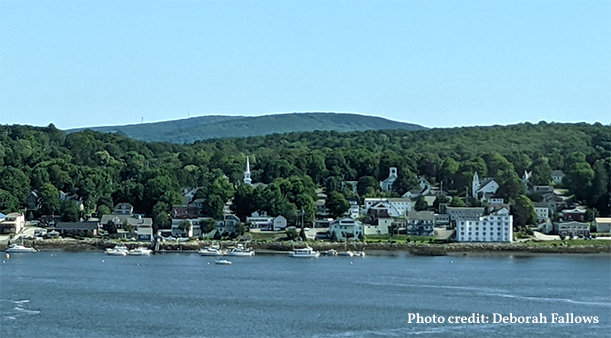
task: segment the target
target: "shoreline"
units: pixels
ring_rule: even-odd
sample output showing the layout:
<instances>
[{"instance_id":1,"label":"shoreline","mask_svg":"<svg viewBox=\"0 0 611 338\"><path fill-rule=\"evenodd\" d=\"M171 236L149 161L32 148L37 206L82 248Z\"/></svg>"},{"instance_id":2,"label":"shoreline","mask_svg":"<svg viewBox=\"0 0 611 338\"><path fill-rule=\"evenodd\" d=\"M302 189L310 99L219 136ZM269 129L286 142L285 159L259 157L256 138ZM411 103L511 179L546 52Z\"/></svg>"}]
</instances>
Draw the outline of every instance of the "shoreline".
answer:
<instances>
[{"instance_id":1,"label":"shoreline","mask_svg":"<svg viewBox=\"0 0 611 338\"><path fill-rule=\"evenodd\" d=\"M526 243L459 243L437 244L391 243L358 243L346 246L342 243L288 243L284 242L268 243L250 242L247 246L254 249L257 254L264 255L279 255L286 254L295 247L299 248L308 245L322 254L328 250L334 250L341 251L345 250L364 251L371 256L390 256L402 253L418 256L497 255L560 254L611 254L611 243L607 245L534 245ZM62 251L67 252L88 252L103 251L108 248L114 247L118 243L108 240L87 239L83 240L69 239L59 240L31 241L24 241L26 246L35 248L44 252ZM195 241L183 243L161 243L159 253L191 253L210 245L212 241ZM130 249L141 246L153 249L153 243L133 242L121 242ZM239 242L233 241L218 242L224 248L234 246ZM6 249L7 245L4 243L0 245L0 250Z\"/></svg>"}]
</instances>

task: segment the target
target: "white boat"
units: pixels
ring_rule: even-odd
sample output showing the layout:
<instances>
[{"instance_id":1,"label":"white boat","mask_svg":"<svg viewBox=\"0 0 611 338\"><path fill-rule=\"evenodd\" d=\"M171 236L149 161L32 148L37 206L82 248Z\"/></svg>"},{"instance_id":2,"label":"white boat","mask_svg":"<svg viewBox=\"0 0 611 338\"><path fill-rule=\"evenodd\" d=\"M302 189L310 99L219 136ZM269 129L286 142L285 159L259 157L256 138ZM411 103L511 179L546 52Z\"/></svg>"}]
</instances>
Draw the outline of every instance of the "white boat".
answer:
<instances>
[{"instance_id":1,"label":"white boat","mask_svg":"<svg viewBox=\"0 0 611 338\"><path fill-rule=\"evenodd\" d=\"M21 245L15 244L11 244L10 247L5 250L5 252L10 253L32 253L37 252L37 250L33 248L29 248Z\"/></svg>"},{"instance_id":2,"label":"white boat","mask_svg":"<svg viewBox=\"0 0 611 338\"><path fill-rule=\"evenodd\" d=\"M356 251L358 252L354 252L354 256L359 257L365 257L366 255L364 251Z\"/></svg>"},{"instance_id":3,"label":"white boat","mask_svg":"<svg viewBox=\"0 0 611 338\"><path fill-rule=\"evenodd\" d=\"M106 249L106 254L114 256L125 256L127 255L129 250L128 251L127 247L120 245L121 246L118 245L111 249Z\"/></svg>"},{"instance_id":4,"label":"white boat","mask_svg":"<svg viewBox=\"0 0 611 338\"><path fill-rule=\"evenodd\" d=\"M342 251L338 252L337 256L343 256L352 257L354 256L354 252L353 252L349 250L347 251Z\"/></svg>"},{"instance_id":5,"label":"white boat","mask_svg":"<svg viewBox=\"0 0 611 338\"><path fill-rule=\"evenodd\" d=\"M133 256L149 256L152 252L153 251L147 248L139 247L138 248L128 251L128 253L126 254Z\"/></svg>"},{"instance_id":6,"label":"white boat","mask_svg":"<svg viewBox=\"0 0 611 338\"><path fill-rule=\"evenodd\" d=\"M318 251L314 251L311 247L307 246L306 248L298 249L294 249L294 251L290 251L289 254L290 257L301 258L317 258L321 255Z\"/></svg>"},{"instance_id":7,"label":"white boat","mask_svg":"<svg viewBox=\"0 0 611 338\"><path fill-rule=\"evenodd\" d=\"M224 259L220 259L218 260L214 260L215 264L220 265L231 265L232 263L231 261Z\"/></svg>"},{"instance_id":8,"label":"white boat","mask_svg":"<svg viewBox=\"0 0 611 338\"><path fill-rule=\"evenodd\" d=\"M230 256L248 257L255 256L255 252L251 249L245 249L242 244L238 244L237 247L233 248L233 249L225 255Z\"/></svg>"},{"instance_id":9,"label":"white boat","mask_svg":"<svg viewBox=\"0 0 611 338\"><path fill-rule=\"evenodd\" d=\"M209 247L205 247L207 248L201 249L198 251L201 256L221 256L225 254L224 252L217 248Z\"/></svg>"},{"instance_id":10,"label":"white boat","mask_svg":"<svg viewBox=\"0 0 611 338\"><path fill-rule=\"evenodd\" d=\"M332 249L328 250L326 252L327 257L328 256L335 256L339 253L336 250Z\"/></svg>"}]
</instances>

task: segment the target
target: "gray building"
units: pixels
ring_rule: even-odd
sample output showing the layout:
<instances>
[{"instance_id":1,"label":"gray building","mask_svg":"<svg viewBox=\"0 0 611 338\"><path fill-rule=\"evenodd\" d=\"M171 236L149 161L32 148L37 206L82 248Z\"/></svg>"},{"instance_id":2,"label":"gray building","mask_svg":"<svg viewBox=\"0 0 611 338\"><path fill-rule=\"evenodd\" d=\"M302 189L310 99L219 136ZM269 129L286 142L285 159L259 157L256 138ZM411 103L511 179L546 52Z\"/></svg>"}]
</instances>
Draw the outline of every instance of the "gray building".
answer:
<instances>
[{"instance_id":1,"label":"gray building","mask_svg":"<svg viewBox=\"0 0 611 338\"><path fill-rule=\"evenodd\" d=\"M407 235L422 236L434 236L434 228L436 219L434 212L430 211L408 211L406 218L406 229Z\"/></svg>"}]
</instances>

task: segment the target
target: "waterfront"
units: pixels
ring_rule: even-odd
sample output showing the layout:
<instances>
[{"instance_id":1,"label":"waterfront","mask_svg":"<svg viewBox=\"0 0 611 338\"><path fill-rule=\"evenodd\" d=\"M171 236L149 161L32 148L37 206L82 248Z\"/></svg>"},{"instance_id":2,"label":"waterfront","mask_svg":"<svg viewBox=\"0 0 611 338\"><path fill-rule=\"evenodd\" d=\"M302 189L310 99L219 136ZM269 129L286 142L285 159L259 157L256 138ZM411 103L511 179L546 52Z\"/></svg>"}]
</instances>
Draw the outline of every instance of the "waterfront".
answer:
<instances>
[{"instance_id":1,"label":"waterfront","mask_svg":"<svg viewBox=\"0 0 611 338\"><path fill-rule=\"evenodd\" d=\"M235 258L232 266L215 266L212 259L193 254L166 254L147 257L113 257L98 253L41 252L34 254L13 254L0 265L0 283L1 337L237 337L399 337L411 335L430 337L453 335L460 337L483 336L520 337L529 336L608 337L611 327L611 267L608 255L531 255L418 257L400 253L395 256L355 258L338 257L298 260L283 256ZM581 316L599 316L599 324L424 324L408 323L409 312L427 316L469 316L473 313L533 316L542 313L550 319L552 313L571 313Z\"/></svg>"}]
</instances>

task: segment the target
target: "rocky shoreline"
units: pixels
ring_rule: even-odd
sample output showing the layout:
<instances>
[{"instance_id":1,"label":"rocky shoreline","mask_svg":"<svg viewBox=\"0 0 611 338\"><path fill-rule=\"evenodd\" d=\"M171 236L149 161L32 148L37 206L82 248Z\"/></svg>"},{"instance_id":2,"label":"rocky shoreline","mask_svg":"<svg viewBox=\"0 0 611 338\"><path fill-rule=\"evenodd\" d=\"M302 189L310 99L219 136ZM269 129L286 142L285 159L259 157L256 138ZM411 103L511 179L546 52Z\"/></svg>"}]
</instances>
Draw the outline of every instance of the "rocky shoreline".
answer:
<instances>
[{"instance_id":1,"label":"rocky shoreline","mask_svg":"<svg viewBox=\"0 0 611 338\"><path fill-rule=\"evenodd\" d=\"M354 245L348 245L347 250L362 250L380 255L389 255L400 252L423 256L437 256L461 254L465 253L488 254L542 253L565 254L611 254L611 243L607 245L534 245L527 243L460 243L438 244L390 243L358 243ZM87 239L83 240L59 239L57 240L31 241L25 241L25 246L30 246L42 251L90 252L101 251L116 246L115 242L107 240ZM295 248L304 247L302 243L292 243L282 242L268 243L252 242L247 245L262 254L283 254ZM159 249L164 252L189 252L196 251L211 244L208 240L183 243L161 243ZM344 243L307 243L314 249L320 251L335 250L339 251L347 249ZM145 246L153 250L153 244L148 244L133 242L124 243L130 249L140 246ZM227 241L221 243L222 247L234 246L237 242ZM2 250L6 249L6 244L2 244L0 248Z\"/></svg>"}]
</instances>

